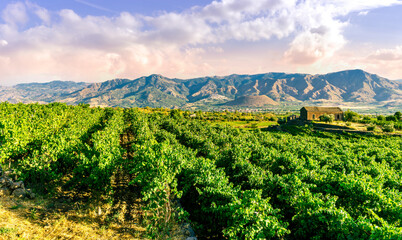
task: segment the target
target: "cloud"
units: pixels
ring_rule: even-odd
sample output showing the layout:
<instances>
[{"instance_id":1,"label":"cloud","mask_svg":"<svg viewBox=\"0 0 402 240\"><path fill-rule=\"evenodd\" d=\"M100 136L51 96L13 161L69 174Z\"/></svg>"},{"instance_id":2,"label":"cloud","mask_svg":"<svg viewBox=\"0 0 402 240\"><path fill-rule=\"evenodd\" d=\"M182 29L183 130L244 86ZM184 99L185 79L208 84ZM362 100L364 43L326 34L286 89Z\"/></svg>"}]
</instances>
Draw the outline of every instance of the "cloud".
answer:
<instances>
[{"instance_id":1,"label":"cloud","mask_svg":"<svg viewBox=\"0 0 402 240\"><path fill-rule=\"evenodd\" d=\"M28 16L26 12L26 8L24 3L19 2L14 3L8 4L2 13L2 19L7 23L12 25L16 25L21 24L21 25L25 24L28 20Z\"/></svg>"},{"instance_id":2,"label":"cloud","mask_svg":"<svg viewBox=\"0 0 402 240\"><path fill-rule=\"evenodd\" d=\"M360 16L365 16L370 12L368 11L362 11L357 14Z\"/></svg>"},{"instance_id":3,"label":"cloud","mask_svg":"<svg viewBox=\"0 0 402 240\"><path fill-rule=\"evenodd\" d=\"M400 66L402 66L402 45L391 48L384 48L375 50L368 54L355 60L365 65L367 70L376 73L382 73L381 75L388 78L393 79L402 79L402 70Z\"/></svg>"},{"instance_id":4,"label":"cloud","mask_svg":"<svg viewBox=\"0 0 402 240\"><path fill-rule=\"evenodd\" d=\"M401 4L402 2L393 0L384 2L376 0L360 1L361 0L354 1L340 0L338 1L305 1L295 7L292 13L300 30L294 32L294 39L290 42L290 47L284 54L285 60L290 63L305 65L313 63L333 56L338 51L344 47L347 41L343 35L343 31L350 23L341 18L352 12L358 12L362 14L370 9L398 4Z\"/></svg>"},{"instance_id":5,"label":"cloud","mask_svg":"<svg viewBox=\"0 0 402 240\"><path fill-rule=\"evenodd\" d=\"M377 50L367 58L372 59L373 59L385 61L393 61L397 60L402 61L402 45L398 46L394 47L396 48L388 49L379 49Z\"/></svg>"},{"instance_id":6,"label":"cloud","mask_svg":"<svg viewBox=\"0 0 402 240\"><path fill-rule=\"evenodd\" d=\"M309 71L323 73L337 71L347 69L354 69L358 68L391 79L402 79L402 70L400 66L402 66L402 46L400 45L392 48L369 50L366 48L342 49L340 54L330 58L323 59L323 61L305 67ZM361 54L356 54L357 51Z\"/></svg>"},{"instance_id":7,"label":"cloud","mask_svg":"<svg viewBox=\"0 0 402 240\"><path fill-rule=\"evenodd\" d=\"M290 48L284 54L286 60L292 63L301 64L310 64L322 59L330 57L345 45L346 41L342 34L342 30L347 24L326 15L320 15L321 11L317 11L318 16L316 16L303 25L304 30L298 33L290 44Z\"/></svg>"},{"instance_id":8,"label":"cloud","mask_svg":"<svg viewBox=\"0 0 402 240\"><path fill-rule=\"evenodd\" d=\"M304 66L308 64L315 64L328 60L344 47L348 40L342 33L349 23L344 17L353 12L359 13L380 7L401 4L401 1L358 0L354 1L344 0L331 1L309 0L222 0L213 2L203 7L194 7L181 12L163 12L156 16L147 16L123 12L112 17L100 16L81 16L70 9L63 9L57 12L51 11L28 1L11 3L2 11L0 26L0 56L2 56L0 67L2 74L0 81L12 78L26 79L28 77L34 80L45 80L57 76L67 80L98 81L116 77L126 77L131 78L146 74L159 73L174 77L187 77L205 75L212 73L232 73L238 69L254 71L257 60L250 56L244 56L240 59L234 59L224 47L227 42L242 44L267 41L258 51L260 62L265 61L263 54L280 53L275 59L282 64L271 62L263 66L275 65L279 68L286 66ZM271 47L269 41L283 39L282 52ZM103 10L109 10L82 0L75 1ZM376 58L392 54L385 51ZM28 22L40 23L27 26ZM210 59L213 54L219 59Z\"/></svg>"},{"instance_id":9,"label":"cloud","mask_svg":"<svg viewBox=\"0 0 402 240\"><path fill-rule=\"evenodd\" d=\"M306 32L299 35L292 41L291 46L289 50L285 52L285 58L290 61L294 63L301 64L310 64L316 62L316 61L325 57L331 56L344 45L345 41L343 37L336 33L321 34L312 32ZM332 34L334 36L327 36Z\"/></svg>"},{"instance_id":10,"label":"cloud","mask_svg":"<svg viewBox=\"0 0 402 240\"><path fill-rule=\"evenodd\" d=\"M0 40L0 46L2 46L3 47L8 45L8 42L5 40Z\"/></svg>"}]
</instances>

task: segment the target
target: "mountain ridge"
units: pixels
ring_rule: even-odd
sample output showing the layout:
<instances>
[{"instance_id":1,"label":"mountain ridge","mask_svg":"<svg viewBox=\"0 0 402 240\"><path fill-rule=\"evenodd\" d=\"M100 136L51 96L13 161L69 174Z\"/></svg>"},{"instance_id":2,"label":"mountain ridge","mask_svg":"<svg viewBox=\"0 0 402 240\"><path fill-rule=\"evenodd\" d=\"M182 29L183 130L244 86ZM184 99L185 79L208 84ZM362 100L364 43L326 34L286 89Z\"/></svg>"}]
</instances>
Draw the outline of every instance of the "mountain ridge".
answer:
<instances>
[{"instance_id":1,"label":"mountain ridge","mask_svg":"<svg viewBox=\"0 0 402 240\"><path fill-rule=\"evenodd\" d=\"M97 83L81 83L54 81L49 83L33 83L21 84L11 87L0 88L0 100L14 102L49 102L58 101L70 104L87 103L93 106L149 107L184 107L196 104L223 104L229 102L235 103L241 96L264 96L268 98L248 98L240 105L260 106L262 102L269 102L273 104L279 102L301 102L306 101L339 103L343 102L370 103L384 102L391 104L402 104L402 84L359 69L355 69L323 74L312 74L273 72L249 75L234 74L226 76L210 76L187 79L169 78L156 74L141 77L132 80L119 78ZM252 99L260 99L255 104ZM9 94L14 94L13 99Z\"/></svg>"}]
</instances>

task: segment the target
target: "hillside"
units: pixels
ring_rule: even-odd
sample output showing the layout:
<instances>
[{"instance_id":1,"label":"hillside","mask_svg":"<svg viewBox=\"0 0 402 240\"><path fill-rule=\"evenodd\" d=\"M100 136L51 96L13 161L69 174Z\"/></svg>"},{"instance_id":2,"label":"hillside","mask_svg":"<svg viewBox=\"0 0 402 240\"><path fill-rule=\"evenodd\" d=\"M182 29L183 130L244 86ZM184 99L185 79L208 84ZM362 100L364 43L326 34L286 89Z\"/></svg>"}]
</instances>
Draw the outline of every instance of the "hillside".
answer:
<instances>
[{"instance_id":1,"label":"hillside","mask_svg":"<svg viewBox=\"0 0 402 240\"><path fill-rule=\"evenodd\" d=\"M13 103L21 102L24 103L29 103L33 102L46 103L57 101L61 98L63 98L67 95L82 89L89 84L83 82L61 81L54 81L46 83L34 83L20 84L10 87L0 87L0 102L7 101Z\"/></svg>"},{"instance_id":2,"label":"hillside","mask_svg":"<svg viewBox=\"0 0 402 240\"><path fill-rule=\"evenodd\" d=\"M43 84L36 83L32 84L22 84L9 88L0 88L0 100L14 102L46 102L59 101L71 104L87 103L93 106L149 107L181 107L210 104L245 105L241 103L237 104L236 101L243 101L247 102L254 98L239 98L243 96L265 96L275 102L299 102L303 101L340 103L344 102L363 103L382 103L394 106L402 104L402 85L397 81L392 81L374 74L371 74L361 70L349 70L320 75L302 74L272 73L249 75L237 75L204 77L184 80L168 78L160 75L152 75L133 80L125 79L115 79L100 83L89 84L57 81Z\"/></svg>"},{"instance_id":3,"label":"hillside","mask_svg":"<svg viewBox=\"0 0 402 240\"><path fill-rule=\"evenodd\" d=\"M232 101L228 102L225 104L223 105L232 106L242 106L257 107L261 107L267 105L279 105L278 103L265 95L260 95L256 96L242 96Z\"/></svg>"}]
</instances>

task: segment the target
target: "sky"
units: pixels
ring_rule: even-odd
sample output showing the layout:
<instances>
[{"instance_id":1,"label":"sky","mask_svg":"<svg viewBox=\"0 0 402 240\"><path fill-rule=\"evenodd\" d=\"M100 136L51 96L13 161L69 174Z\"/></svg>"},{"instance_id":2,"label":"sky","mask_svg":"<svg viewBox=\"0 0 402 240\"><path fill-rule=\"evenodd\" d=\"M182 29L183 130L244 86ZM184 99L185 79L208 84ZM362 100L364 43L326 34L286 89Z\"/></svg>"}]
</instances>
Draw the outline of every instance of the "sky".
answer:
<instances>
[{"instance_id":1,"label":"sky","mask_svg":"<svg viewBox=\"0 0 402 240\"><path fill-rule=\"evenodd\" d=\"M391 79L402 79L402 0L206 0L38 0L0 0L0 86L6 86L30 82L46 82L54 80L96 82L117 78L132 79L158 73L172 78L189 78L205 76L278 72L319 74L357 68Z\"/></svg>"}]
</instances>

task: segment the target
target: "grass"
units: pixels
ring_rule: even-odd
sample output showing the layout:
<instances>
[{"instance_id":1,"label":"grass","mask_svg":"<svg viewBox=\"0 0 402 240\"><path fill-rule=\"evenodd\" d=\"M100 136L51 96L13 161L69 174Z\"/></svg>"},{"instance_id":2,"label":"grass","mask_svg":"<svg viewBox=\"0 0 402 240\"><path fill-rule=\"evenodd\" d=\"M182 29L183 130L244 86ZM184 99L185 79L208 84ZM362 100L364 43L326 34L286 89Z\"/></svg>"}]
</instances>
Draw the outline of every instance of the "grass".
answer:
<instances>
[{"instance_id":1,"label":"grass","mask_svg":"<svg viewBox=\"0 0 402 240\"><path fill-rule=\"evenodd\" d=\"M20 204L16 204L18 205L11 206L10 209L15 210L16 209L18 209L24 206Z\"/></svg>"},{"instance_id":2,"label":"grass","mask_svg":"<svg viewBox=\"0 0 402 240\"><path fill-rule=\"evenodd\" d=\"M126 177L114 178L114 185L113 205L104 200L105 204L98 204L91 202L88 193L84 191L64 190L60 187L56 187L54 194L50 197L39 195L34 199L20 199L12 196L0 197L0 240L7 239L13 240L30 239L86 239L90 240L101 239L149 239L146 231L145 210L143 210L145 205L135 187L129 188ZM160 239L185 239L186 237L182 230L182 225L176 218L172 218L171 231L167 234L170 236L162 235Z\"/></svg>"},{"instance_id":3,"label":"grass","mask_svg":"<svg viewBox=\"0 0 402 240\"><path fill-rule=\"evenodd\" d=\"M15 231L15 229L11 228L1 227L0 230L0 235L5 235L13 231Z\"/></svg>"},{"instance_id":4,"label":"grass","mask_svg":"<svg viewBox=\"0 0 402 240\"><path fill-rule=\"evenodd\" d=\"M39 197L33 200L26 199L22 200L11 197L0 197L0 239L8 239L12 240L17 239L142 239L145 232L144 228L134 221L127 222L109 221L107 216L101 216L97 215L97 211L91 208L75 207L67 210L50 208L52 200Z\"/></svg>"}]
</instances>

